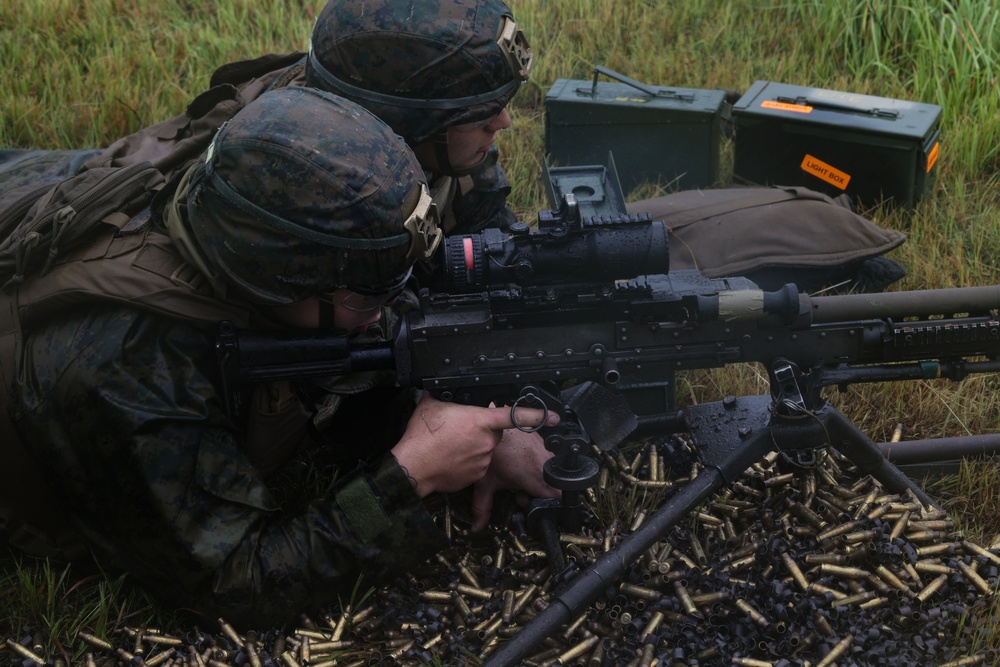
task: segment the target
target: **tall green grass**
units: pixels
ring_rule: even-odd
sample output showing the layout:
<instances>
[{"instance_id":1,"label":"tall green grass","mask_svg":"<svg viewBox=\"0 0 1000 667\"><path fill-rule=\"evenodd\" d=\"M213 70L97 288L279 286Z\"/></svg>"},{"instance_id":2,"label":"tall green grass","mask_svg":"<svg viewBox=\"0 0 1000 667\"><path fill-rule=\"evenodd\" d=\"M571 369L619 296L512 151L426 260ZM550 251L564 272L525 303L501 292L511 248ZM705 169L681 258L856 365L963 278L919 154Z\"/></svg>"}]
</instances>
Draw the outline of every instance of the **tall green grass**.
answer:
<instances>
[{"instance_id":1,"label":"tall green grass","mask_svg":"<svg viewBox=\"0 0 1000 667\"><path fill-rule=\"evenodd\" d=\"M877 224L905 231L909 241L891 254L910 272L895 288L914 289L1000 283L1000 11L991 0L860 0L848 2L829 0L687 0L515 0L511 4L539 59L533 77L510 106L515 127L497 140L513 187L512 206L527 221L547 205L542 179L545 93L557 78L589 79L597 63L650 84L743 91L759 79L938 104L943 107L943 147L937 182L912 213L879 209L866 212ZM216 65L266 53L304 50L320 0L4 0L0 5L0 147L58 148L103 146L128 133L178 113L206 86ZM8 559L0 573L0 637L17 636L25 625L40 629L67 657L80 658L61 644L80 627L110 632L125 623L172 622L171 610L160 610L121 581L83 570ZM904 383L858 387L830 398L876 440L886 440L901 422L905 439L997 431L999 378L985 375L959 384ZM996 466L972 465L937 488L972 537L988 541L1000 531ZM736 367L712 371L683 373L678 379L681 401L708 401L726 394L760 394L768 389L759 368ZM624 498L612 511L628 512L636 499Z\"/></svg>"}]
</instances>

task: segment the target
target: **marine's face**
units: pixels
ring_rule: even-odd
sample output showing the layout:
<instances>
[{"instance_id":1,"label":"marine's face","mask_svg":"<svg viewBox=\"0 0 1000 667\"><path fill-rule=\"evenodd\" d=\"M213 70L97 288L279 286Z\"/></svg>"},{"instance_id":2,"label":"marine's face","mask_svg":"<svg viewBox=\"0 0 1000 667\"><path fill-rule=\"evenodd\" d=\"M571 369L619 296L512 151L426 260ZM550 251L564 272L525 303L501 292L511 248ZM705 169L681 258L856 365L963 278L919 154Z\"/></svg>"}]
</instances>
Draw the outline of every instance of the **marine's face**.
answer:
<instances>
[{"instance_id":1,"label":"marine's face","mask_svg":"<svg viewBox=\"0 0 1000 667\"><path fill-rule=\"evenodd\" d=\"M492 145L497 132L511 127L512 122L507 110L503 109L493 117L479 122L453 126L447 129L448 147L448 157L452 168L460 170L473 167L481 162ZM425 142L414 147L414 152L422 165L432 171L441 171L431 142Z\"/></svg>"}]
</instances>

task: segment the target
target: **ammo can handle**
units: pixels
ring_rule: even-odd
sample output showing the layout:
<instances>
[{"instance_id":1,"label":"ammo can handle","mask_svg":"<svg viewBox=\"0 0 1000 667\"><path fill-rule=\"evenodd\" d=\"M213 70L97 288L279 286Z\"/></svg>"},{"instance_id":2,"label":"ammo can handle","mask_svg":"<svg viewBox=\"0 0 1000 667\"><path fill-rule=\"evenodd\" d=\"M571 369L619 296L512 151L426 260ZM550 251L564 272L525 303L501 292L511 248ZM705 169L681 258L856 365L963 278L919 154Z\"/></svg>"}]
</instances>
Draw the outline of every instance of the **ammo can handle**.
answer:
<instances>
[{"instance_id":1,"label":"ammo can handle","mask_svg":"<svg viewBox=\"0 0 1000 667\"><path fill-rule=\"evenodd\" d=\"M655 89L626 76L599 65L595 65L592 87L590 93L592 97L596 95L599 75L603 74L608 77L631 86L653 97L665 97L677 99L685 101L693 101L695 96L688 94L679 94L671 90ZM585 92L584 89L578 89L578 92Z\"/></svg>"}]
</instances>

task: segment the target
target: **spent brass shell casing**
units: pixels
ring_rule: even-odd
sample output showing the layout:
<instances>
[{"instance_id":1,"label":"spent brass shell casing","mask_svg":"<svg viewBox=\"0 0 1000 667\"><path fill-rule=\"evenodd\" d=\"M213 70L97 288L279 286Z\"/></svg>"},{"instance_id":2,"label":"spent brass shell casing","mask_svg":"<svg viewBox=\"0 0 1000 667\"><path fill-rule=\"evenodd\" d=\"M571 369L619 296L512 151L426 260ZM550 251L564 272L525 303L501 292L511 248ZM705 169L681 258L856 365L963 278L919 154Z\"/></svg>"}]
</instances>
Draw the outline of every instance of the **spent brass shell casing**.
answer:
<instances>
[{"instance_id":1,"label":"spent brass shell casing","mask_svg":"<svg viewBox=\"0 0 1000 667\"><path fill-rule=\"evenodd\" d=\"M941 563L926 561L919 561L913 565L913 566L916 571L932 574L949 574L953 572L953 569L948 566Z\"/></svg>"},{"instance_id":2,"label":"spent brass shell casing","mask_svg":"<svg viewBox=\"0 0 1000 667\"><path fill-rule=\"evenodd\" d=\"M421 591L418 595L419 599L430 602L447 602L452 600L451 592L447 591L433 590L428 591Z\"/></svg>"},{"instance_id":3,"label":"spent brass shell casing","mask_svg":"<svg viewBox=\"0 0 1000 667\"><path fill-rule=\"evenodd\" d=\"M972 554L986 558L991 561L995 565L1000 565L1000 556L997 555L979 545L967 540L963 540L960 545L970 554Z\"/></svg>"},{"instance_id":4,"label":"spent brass shell casing","mask_svg":"<svg viewBox=\"0 0 1000 667\"><path fill-rule=\"evenodd\" d=\"M958 560L956 565L969 582L973 584L978 590L985 595L991 594L992 590L990 584L985 580L971 567L961 560Z\"/></svg>"},{"instance_id":5,"label":"spent brass shell casing","mask_svg":"<svg viewBox=\"0 0 1000 667\"><path fill-rule=\"evenodd\" d=\"M539 587L535 584L530 584L516 597L513 610L512 611L512 618L516 618L527 605L532 602L539 592Z\"/></svg>"},{"instance_id":6,"label":"spent brass shell casing","mask_svg":"<svg viewBox=\"0 0 1000 667\"><path fill-rule=\"evenodd\" d=\"M897 591L896 589L885 582L874 572L869 572L866 578L869 584L882 595L889 595Z\"/></svg>"},{"instance_id":7,"label":"spent brass shell casing","mask_svg":"<svg viewBox=\"0 0 1000 667\"><path fill-rule=\"evenodd\" d=\"M456 591L451 591L451 597L455 607L461 617L467 622L473 618L474 614L470 607L463 597ZM513 616L513 609L511 612Z\"/></svg>"},{"instance_id":8,"label":"spent brass shell casing","mask_svg":"<svg viewBox=\"0 0 1000 667\"><path fill-rule=\"evenodd\" d=\"M661 592L654 589L644 587L634 584L624 582L620 584L619 589L623 594L641 598L646 600L653 601L659 600L662 596Z\"/></svg>"},{"instance_id":9,"label":"spent brass shell casing","mask_svg":"<svg viewBox=\"0 0 1000 667\"><path fill-rule=\"evenodd\" d=\"M756 555L752 555L731 562L722 567L721 569L727 571L736 571L753 565L756 560Z\"/></svg>"},{"instance_id":10,"label":"spent brass shell casing","mask_svg":"<svg viewBox=\"0 0 1000 667\"><path fill-rule=\"evenodd\" d=\"M585 612L581 614L569 624L567 625L566 629L562 634L563 638L568 641L576 634L587 620L588 614Z\"/></svg>"},{"instance_id":11,"label":"spent brass shell casing","mask_svg":"<svg viewBox=\"0 0 1000 667\"><path fill-rule=\"evenodd\" d=\"M913 542L928 542L947 538L949 534L945 531L935 531L925 530L908 533L905 536L908 541Z\"/></svg>"},{"instance_id":12,"label":"spent brass shell casing","mask_svg":"<svg viewBox=\"0 0 1000 667\"><path fill-rule=\"evenodd\" d=\"M911 512L908 510L903 512L893 525L889 536L890 540L896 539L902 535L907 528L910 520Z\"/></svg>"},{"instance_id":13,"label":"spent brass shell casing","mask_svg":"<svg viewBox=\"0 0 1000 667\"><path fill-rule=\"evenodd\" d=\"M659 475L659 457L656 451L655 447L650 449L647 464L649 471L649 477L650 481L660 481L661 479Z\"/></svg>"},{"instance_id":14,"label":"spent brass shell casing","mask_svg":"<svg viewBox=\"0 0 1000 667\"><path fill-rule=\"evenodd\" d=\"M839 658L847 652L854 640L853 635L849 634L839 642L838 642L820 662L816 664L816 667L829 667L835 663Z\"/></svg>"},{"instance_id":15,"label":"spent brass shell casing","mask_svg":"<svg viewBox=\"0 0 1000 667\"><path fill-rule=\"evenodd\" d=\"M954 521L950 519L930 520L920 520L912 521L910 525L914 530L943 531L949 531L954 529Z\"/></svg>"},{"instance_id":16,"label":"spent brass shell casing","mask_svg":"<svg viewBox=\"0 0 1000 667\"><path fill-rule=\"evenodd\" d=\"M471 598L487 601L493 598L493 591L465 584L459 583L455 585L455 589L460 593Z\"/></svg>"},{"instance_id":17,"label":"spent brass shell casing","mask_svg":"<svg viewBox=\"0 0 1000 667\"><path fill-rule=\"evenodd\" d=\"M976 655L966 657L940 664L939 667L974 667L985 663L989 656L985 653L981 653Z\"/></svg>"},{"instance_id":18,"label":"spent brass shell casing","mask_svg":"<svg viewBox=\"0 0 1000 667\"><path fill-rule=\"evenodd\" d=\"M675 581L672 586L686 613L695 616L700 616L700 612L694 603L689 593L684 585L681 581Z\"/></svg>"},{"instance_id":19,"label":"spent brass shell casing","mask_svg":"<svg viewBox=\"0 0 1000 667\"><path fill-rule=\"evenodd\" d=\"M505 589L502 594L502 607L501 616L504 622L509 624L511 621L513 613L515 598L515 593L513 589Z\"/></svg>"},{"instance_id":20,"label":"spent brass shell casing","mask_svg":"<svg viewBox=\"0 0 1000 667\"><path fill-rule=\"evenodd\" d=\"M736 491L754 498L760 499L764 497L763 492L737 481L733 483L732 488Z\"/></svg>"},{"instance_id":21,"label":"spent brass shell casing","mask_svg":"<svg viewBox=\"0 0 1000 667\"><path fill-rule=\"evenodd\" d=\"M748 667L773 667L774 663L769 661L761 660L758 659L733 656L731 664L735 666Z\"/></svg>"},{"instance_id":22,"label":"spent brass shell casing","mask_svg":"<svg viewBox=\"0 0 1000 667\"><path fill-rule=\"evenodd\" d=\"M574 645L564 652L559 654L557 659L557 663L568 664L592 650L603 638L597 635L592 635Z\"/></svg>"},{"instance_id":23,"label":"spent brass shell casing","mask_svg":"<svg viewBox=\"0 0 1000 667\"><path fill-rule=\"evenodd\" d=\"M903 568L911 580L918 585L921 589L924 585L919 573L913 564L908 563L904 563Z\"/></svg>"},{"instance_id":24,"label":"spent brass shell casing","mask_svg":"<svg viewBox=\"0 0 1000 667\"><path fill-rule=\"evenodd\" d=\"M605 653L604 643L601 641L596 644L587 660L586 667L600 667L603 665Z\"/></svg>"},{"instance_id":25,"label":"spent brass shell casing","mask_svg":"<svg viewBox=\"0 0 1000 667\"><path fill-rule=\"evenodd\" d=\"M879 607L884 605L888 603L889 599L888 597L875 597L875 598L866 602L859 604L859 608L867 610Z\"/></svg>"},{"instance_id":26,"label":"spent brass shell casing","mask_svg":"<svg viewBox=\"0 0 1000 667\"><path fill-rule=\"evenodd\" d=\"M859 528L861 524L860 520L853 520L830 528L822 532L816 536L817 540L821 542L836 537L847 534Z\"/></svg>"},{"instance_id":27,"label":"spent brass shell casing","mask_svg":"<svg viewBox=\"0 0 1000 667\"><path fill-rule=\"evenodd\" d=\"M729 541L735 541L739 537L733 521L730 517L726 516L723 519L723 525L722 527L724 540Z\"/></svg>"},{"instance_id":28,"label":"spent brass shell casing","mask_svg":"<svg viewBox=\"0 0 1000 667\"><path fill-rule=\"evenodd\" d=\"M834 633L825 615L820 611L818 610L813 613L812 619L817 630L826 637L833 637Z\"/></svg>"},{"instance_id":29,"label":"spent brass shell casing","mask_svg":"<svg viewBox=\"0 0 1000 667\"><path fill-rule=\"evenodd\" d=\"M146 667L157 667L171 660L176 653L172 650L165 650L149 658L144 661Z\"/></svg>"},{"instance_id":30,"label":"spent brass shell casing","mask_svg":"<svg viewBox=\"0 0 1000 667\"><path fill-rule=\"evenodd\" d=\"M915 597L922 602L925 601L933 595L946 583L948 576L947 574L942 574L932 581L923 589L917 593Z\"/></svg>"},{"instance_id":31,"label":"spent brass shell casing","mask_svg":"<svg viewBox=\"0 0 1000 667\"><path fill-rule=\"evenodd\" d=\"M5 645L15 653L21 657L35 662L40 666L46 664L46 659L30 649L8 638L5 642Z\"/></svg>"},{"instance_id":32,"label":"spent brass shell casing","mask_svg":"<svg viewBox=\"0 0 1000 667\"><path fill-rule=\"evenodd\" d=\"M781 486L789 484L795 479L795 473L784 473L786 474L775 475L767 479L765 479L763 483L766 488L772 488L777 486Z\"/></svg>"},{"instance_id":33,"label":"spent brass shell casing","mask_svg":"<svg viewBox=\"0 0 1000 667\"><path fill-rule=\"evenodd\" d=\"M478 589L482 588L480 583L475 575L468 567L466 563L462 562L457 565L460 576L465 580L470 587Z\"/></svg>"},{"instance_id":34,"label":"spent brass shell casing","mask_svg":"<svg viewBox=\"0 0 1000 667\"><path fill-rule=\"evenodd\" d=\"M114 650L113 646L108 642L94 635L79 630L77 637L91 646L104 650L110 651Z\"/></svg>"},{"instance_id":35,"label":"spent brass shell casing","mask_svg":"<svg viewBox=\"0 0 1000 667\"><path fill-rule=\"evenodd\" d=\"M821 595L829 593L835 600L846 598L848 596L842 592L817 583L810 583L807 589L811 592L817 593Z\"/></svg>"},{"instance_id":36,"label":"spent brass shell casing","mask_svg":"<svg viewBox=\"0 0 1000 667\"><path fill-rule=\"evenodd\" d=\"M654 633L663 621L665 617L663 611L657 611L652 614L647 624L641 631L639 635L640 640L644 641Z\"/></svg>"},{"instance_id":37,"label":"spent brass shell casing","mask_svg":"<svg viewBox=\"0 0 1000 667\"><path fill-rule=\"evenodd\" d=\"M845 606L855 604L865 603L878 597L878 593L874 591L866 591L835 600L831 603L831 607Z\"/></svg>"},{"instance_id":38,"label":"spent brass shell casing","mask_svg":"<svg viewBox=\"0 0 1000 667\"><path fill-rule=\"evenodd\" d=\"M799 518L808 523L818 530L823 530L829 523L825 520L814 511L803 504L786 497L784 501L789 510Z\"/></svg>"},{"instance_id":39,"label":"spent brass shell casing","mask_svg":"<svg viewBox=\"0 0 1000 667\"><path fill-rule=\"evenodd\" d=\"M602 542L601 538L581 535L563 533L559 535L559 542L565 544L572 544L578 546L594 547L595 548L601 546Z\"/></svg>"},{"instance_id":40,"label":"spent brass shell casing","mask_svg":"<svg viewBox=\"0 0 1000 667\"><path fill-rule=\"evenodd\" d=\"M640 450L635 456L631 462L628 466L627 469L630 474L635 474L639 470L641 463L643 454Z\"/></svg>"},{"instance_id":41,"label":"spent brass shell casing","mask_svg":"<svg viewBox=\"0 0 1000 667\"><path fill-rule=\"evenodd\" d=\"M853 515L854 519L858 519L866 515L870 510L874 504L877 496L877 487L871 489L858 506Z\"/></svg>"},{"instance_id":42,"label":"spent brass shell casing","mask_svg":"<svg viewBox=\"0 0 1000 667\"><path fill-rule=\"evenodd\" d=\"M720 591L691 595L691 599L699 609L709 606L717 602L728 600L730 597L729 591Z\"/></svg>"},{"instance_id":43,"label":"spent brass shell casing","mask_svg":"<svg viewBox=\"0 0 1000 667\"><path fill-rule=\"evenodd\" d=\"M219 618L218 621L222 634L228 638L232 642L236 645L242 645L244 642L243 638L239 636L231 625L228 624L223 618Z\"/></svg>"},{"instance_id":44,"label":"spent brass shell casing","mask_svg":"<svg viewBox=\"0 0 1000 667\"><path fill-rule=\"evenodd\" d=\"M308 665L312 660L312 639L308 637L303 637L299 644L299 653L298 657L300 662L304 665Z\"/></svg>"},{"instance_id":45,"label":"spent brass shell casing","mask_svg":"<svg viewBox=\"0 0 1000 667\"><path fill-rule=\"evenodd\" d=\"M243 646L251 667L261 667L261 661L253 642L248 639Z\"/></svg>"},{"instance_id":46,"label":"spent brass shell casing","mask_svg":"<svg viewBox=\"0 0 1000 667\"><path fill-rule=\"evenodd\" d=\"M947 543L940 543L917 548L916 552L918 556L931 556L943 554L957 550L962 546L959 544L951 542Z\"/></svg>"},{"instance_id":47,"label":"spent brass shell casing","mask_svg":"<svg viewBox=\"0 0 1000 667\"><path fill-rule=\"evenodd\" d=\"M701 566L707 565L708 561L705 551L697 535L693 532L689 534L689 541L692 553L696 562Z\"/></svg>"},{"instance_id":48,"label":"spent brass shell casing","mask_svg":"<svg viewBox=\"0 0 1000 667\"><path fill-rule=\"evenodd\" d=\"M337 651L342 651L353 647L355 644L354 640L337 640L335 641L318 641L310 644L310 650L313 656L322 655Z\"/></svg>"},{"instance_id":49,"label":"spent brass shell casing","mask_svg":"<svg viewBox=\"0 0 1000 667\"><path fill-rule=\"evenodd\" d=\"M763 628L766 628L770 626L770 622L763 614L753 607L746 601L738 597L735 601L736 607L750 618L754 623Z\"/></svg>"},{"instance_id":50,"label":"spent brass shell casing","mask_svg":"<svg viewBox=\"0 0 1000 667\"><path fill-rule=\"evenodd\" d=\"M795 582L803 592L807 592L809 584L804 574L788 552L783 552L781 555L785 565Z\"/></svg>"},{"instance_id":51,"label":"spent brass shell casing","mask_svg":"<svg viewBox=\"0 0 1000 667\"><path fill-rule=\"evenodd\" d=\"M181 646L184 644L184 640L178 637L160 634L148 634L143 636L143 641L144 641L150 644L166 646Z\"/></svg>"},{"instance_id":52,"label":"spent brass shell casing","mask_svg":"<svg viewBox=\"0 0 1000 667\"><path fill-rule=\"evenodd\" d=\"M346 628L351 612L351 607L349 604L344 610L344 611L333 626L333 631L330 637L330 641L337 641L341 639ZM276 654L280 656L281 651L276 651Z\"/></svg>"},{"instance_id":53,"label":"spent brass shell casing","mask_svg":"<svg viewBox=\"0 0 1000 667\"><path fill-rule=\"evenodd\" d=\"M844 535L844 540L850 544L855 544L861 542L870 542L874 540L879 532L873 529L858 531Z\"/></svg>"},{"instance_id":54,"label":"spent brass shell casing","mask_svg":"<svg viewBox=\"0 0 1000 667\"><path fill-rule=\"evenodd\" d=\"M817 553L819 554L807 554L803 557L807 565L813 565L830 564L837 565L842 565L850 561L845 555L841 554Z\"/></svg>"},{"instance_id":55,"label":"spent brass shell casing","mask_svg":"<svg viewBox=\"0 0 1000 667\"><path fill-rule=\"evenodd\" d=\"M865 570L861 568L835 565L824 563L820 565L819 570L821 575L828 575L840 578L847 578L851 579L866 578L869 573Z\"/></svg>"},{"instance_id":56,"label":"spent brass shell casing","mask_svg":"<svg viewBox=\"0 0 1000 667\"><path fill-rule=\"evenodd\" d=\"M637 664L637 667L652 667L655 649L655 644L646 643L644 645Z\"/></svg>"},{"instance_id":57,"label":"spent brass shell casing","mask_svg":"<svg viewBox=\"0 0 1000 667\"><path fill-rule=\"evenodd\" d=\"M909 587L894 573L885 566L881 565L876 568L876 575L880 577L884 582L893 588L908 594L912 593Z\"/></svg>"},{"instance_id":58,"label":"spent brass shell casing","mask_svg":"<svg viewBox=\"0 0 1000 667\"><path fill-rule=\"evenodd\" d=\"M891 508L891 503L885 502L870 510L866 515L867 518L872 520L882 518L888 514Z\"/></svg>"}]
</instances>

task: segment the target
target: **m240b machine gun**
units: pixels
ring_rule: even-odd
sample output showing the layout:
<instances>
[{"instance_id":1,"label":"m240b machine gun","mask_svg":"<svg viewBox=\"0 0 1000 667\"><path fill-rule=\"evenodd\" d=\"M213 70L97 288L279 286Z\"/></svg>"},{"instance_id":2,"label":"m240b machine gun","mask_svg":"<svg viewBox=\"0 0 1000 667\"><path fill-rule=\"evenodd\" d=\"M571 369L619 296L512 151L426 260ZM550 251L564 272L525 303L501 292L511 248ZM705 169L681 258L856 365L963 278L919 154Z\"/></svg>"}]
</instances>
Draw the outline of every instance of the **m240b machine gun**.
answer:
<instances>
[{"instance_id":1,"label":"m240b machine gun","mask_svg":"<svg viewBox=\"0 0 1000 667\"><path fill-rule=\"evenodd\" d=\"M434 282L419 291L419 306L401 315L392 341L357 346L337 333L266 335L223 327L217 348L234 411L238 409L239 387L261 380L344 374L359 370L394 369L401 384L423 388L442 400L512 406L536 407L560 412L561 424L541 432L554 456L545 467L546 480L564 492L561 500L536 502L527 514L557 566L561 565L554 525L570 531L580 523L580 493L597 479L599 464L587 455L592 445L609 450L628 437L658 431L689 432L699 447L706 468L609 553L575 575L534 620L488 659L487 666L513 665L623 575L626 564L639 557L692 510L768 453L777 450L800 466L812 465L817 447L832 446L894 493L910 491L928 506L934 501L886 459L881 450L821 396L824 387L860 383L942 378L961 380L969 374L1000 371L1000 286L819 297L800 294L794 285L766 293L744 278L709 279L694 271L667 272L666 233L660 222L634 217L580 220L571 206L540 216L539 230L492 231L448 238ZM770 395L729 399L675 410L650 411L643 393L662 390L662 379L678 370L711 368L748 361L764 365L770 380Z\"/></svg>"}]
</instances>

